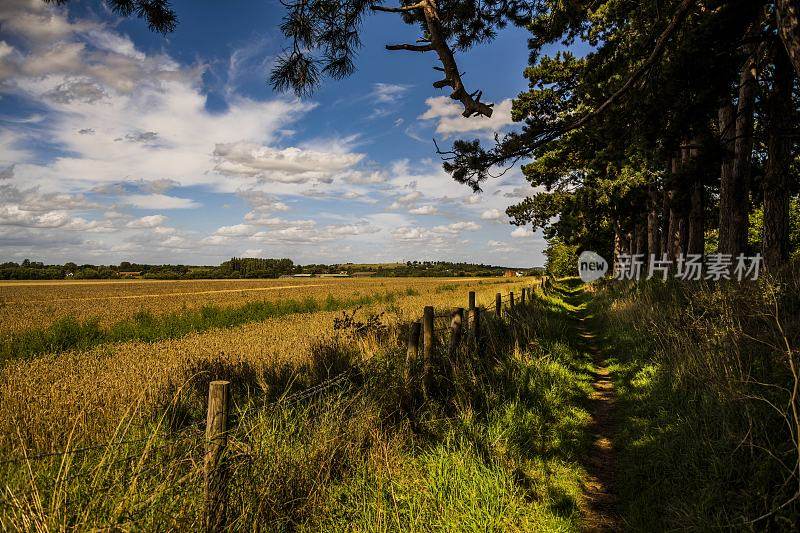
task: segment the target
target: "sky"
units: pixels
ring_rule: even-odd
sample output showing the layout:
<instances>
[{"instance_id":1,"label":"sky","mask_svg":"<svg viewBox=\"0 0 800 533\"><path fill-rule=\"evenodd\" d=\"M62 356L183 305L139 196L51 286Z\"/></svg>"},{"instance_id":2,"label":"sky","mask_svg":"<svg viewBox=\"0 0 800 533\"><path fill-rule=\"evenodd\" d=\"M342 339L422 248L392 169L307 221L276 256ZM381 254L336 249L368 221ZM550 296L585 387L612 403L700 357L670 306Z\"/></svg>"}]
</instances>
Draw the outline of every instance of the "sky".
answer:
<instances>
[{"instance_id":1,"label":"sky","mask_svg":"<svg viewBox=\"0 0 800 533\"><path fill-rule=\"evenodd\" d=\"M217 264L233 256L290 258L299 263L388 262L414 260L449 260L522 267L544 264L542 233L509 224L504 208L534 193L517 168L486 184L482 193L475 194L443 172L432 139L445 146L457 138L481 138L490 143L493 135L515 127L510 118L511 99L528 86L522 74L527 61L524 29L506 29L491 43L456 55L468 90L482 89L484 101L495 102L493 117L462 118L459 104L431 85L440 76L432 67L438 65L435 54L385 50L384 44L414 42L419 34L393 14L379 13L365 17L356 74L344 80L328 80L308 99L273 92L266 80L274 60L287 44L278 29L284 9L277 0L227 2L182 0L171 2L180 20L175 32L166 36L150 32L143 20L116 18L98 0L74 0L64 7L47 6L40 0L3 0L0 6L0 260L116 264L122 261L146 263Z\"/></svg>"}]
</instances>

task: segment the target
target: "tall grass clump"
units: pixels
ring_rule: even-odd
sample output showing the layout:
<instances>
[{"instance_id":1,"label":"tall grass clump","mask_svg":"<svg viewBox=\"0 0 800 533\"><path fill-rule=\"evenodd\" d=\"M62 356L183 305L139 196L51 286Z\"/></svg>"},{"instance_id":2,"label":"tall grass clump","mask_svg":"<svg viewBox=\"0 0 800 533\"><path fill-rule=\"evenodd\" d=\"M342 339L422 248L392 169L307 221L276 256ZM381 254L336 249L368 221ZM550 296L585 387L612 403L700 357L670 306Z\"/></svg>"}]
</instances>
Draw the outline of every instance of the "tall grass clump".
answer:
<instances>
[{"instance_id":1,"label":"tall grass clump","mask_svg":"<svg viewBox=\"0 0 800 533\"><path fill-rule=\"evenodd\" d=\"M637 284L610 284L595 291L594 307L599 327L611 347L622 418L619 457L620 501L624 502L624 517L634 530L689 529L788 530L800 523L800 449L798 445L798 336L800 332L800 277L796 263L782 278L764 278L755 283L649 282Z\"/></svg>"},{"instance_id":2,"label":"tall grass clump","mask_svg":"<svg viewBox=\"0 0 800 533\"><path fill-rule=\"evenodd\" d=\"M185 309L181 311L162 314L154 314L148 311L137 312L133 316L114 323L105 329L95 320L79 321L71 317L65 317L44 328L36 328L17 333L8 334L0 343L0 362L16 358L27 358L46 353L57 353L73 349L84 350L105 343L132 341L152 342L182 337L191 333L205 331L216 328L229 328L252 322L294 314L324 311L335 311L380 303L390 304L403 294L411 294L407 291L391 291L347 298L338 298L329 294L321 303L314 298L255 301L232 307L222 307L214 305L206 305L196 309Z\"/></svg>"}]
</instances>

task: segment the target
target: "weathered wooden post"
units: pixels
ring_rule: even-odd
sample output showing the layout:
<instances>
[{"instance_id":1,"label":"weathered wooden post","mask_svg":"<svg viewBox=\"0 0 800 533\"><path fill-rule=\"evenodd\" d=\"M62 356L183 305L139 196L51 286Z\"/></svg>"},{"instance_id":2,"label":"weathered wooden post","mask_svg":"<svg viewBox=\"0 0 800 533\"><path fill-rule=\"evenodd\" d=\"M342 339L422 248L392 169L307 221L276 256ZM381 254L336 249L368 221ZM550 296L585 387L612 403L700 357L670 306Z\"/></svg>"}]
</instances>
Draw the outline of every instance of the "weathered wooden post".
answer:
<instances>
[{"instance_id":1,"label":"weathered wooden post","mask_svg":"<svg viewBox=\"0 0 800 533\"><path fill-rule=\"evenodd\" d=\"M206 430L206 439L204 463L205 485L205 509L204 524L206 532L215 532L224 530L227 525L226 518L228 473L224 455L227 443L230 385L230 381L212 381L209 385Z\"/></svg>"},{"instance_id":2,"label":"weathered wooden post","mask_svg":"<svg viewBox=\"0 0 800 533\"><path fill-rule=\"evenodd\" d=\"M527 289L525 288L523 288L521 292L521 296L520 303L524 306L526 302L526 295Z\"/></svg>"},{"instance_id":3,"label":"weathered wooden post","mask_svg":"<svg viewBox=\"0 0 800 533\"><path fill-rule=\"evenodd\" d=\"M476 306L476 300L475 291L469 291L468 296L468 309L474 309Z\"/></svg>"},{"instance_id":4,"label":"weathered wooden post","mask_svg":"<svg viewBox=\"0 0 800 533\"><path fill-rule=\"evenodd\" d=\"M510 291L509 296L509 305L512 309L515 306L514 293L513 291Z\"/></svg>"},{"instance_id":5,"label":"weathered wooden post","mask_svg":"<svg viewBox=\"0 0 800 533\"><path fill-rule=\"evenodd\" d=\"M423 357L425 384L426 391L430 391L433 379L432 364L432 360L434 337L434 310L433 306L425 306L423 316L422 326L423 346Z\"/></svg>"},{"instance_id":6,"label":"weathered wooden post","mask_svg":"<svg viewBox=\"0 0 800 533\"><path fill-rule=\"evenodd\" d=\"M407 385L410 380L410 370L419 353L419 346L421 326L420 321L416 321L411 324L407 341L406 365L404 377Z\"/></svg>"},{"instance_id":7,"label":"weathered wooden post","mask_svg":"<svg viewBox=\"0 0 800 533\"><path fill-rule=\"evenodd\" d=\"M496 293L495 302L495 309L496 317L498 318L502 318L502 298L501 293Z\"/></svg>"},{"instance_id":8,"label":"weathered wooden post","mask_svg":"<svg viewBox=\"0 0 800 533\"><path fill-rule=\"evenodd\" d=\"M461 342L462 332L462 327L464 316L464 308L457 308L452 311L450 316L451 320L450 325L451 334L449 348L448 352L451 357L455 355Z\"/></svg>"}]
</instances>

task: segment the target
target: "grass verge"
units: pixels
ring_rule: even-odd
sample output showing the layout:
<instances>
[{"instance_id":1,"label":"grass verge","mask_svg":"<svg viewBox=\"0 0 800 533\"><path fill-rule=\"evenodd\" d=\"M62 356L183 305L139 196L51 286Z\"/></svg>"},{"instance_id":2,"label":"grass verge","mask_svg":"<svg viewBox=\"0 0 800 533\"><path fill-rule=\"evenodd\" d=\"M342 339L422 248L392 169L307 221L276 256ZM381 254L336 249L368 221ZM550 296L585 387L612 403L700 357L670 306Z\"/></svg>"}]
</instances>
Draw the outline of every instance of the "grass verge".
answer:
<instances>
[{"instance_id":1,"label":"grass verge","mask_svg":"<svg viewBox=\"0 0 800 533\"><path fill-rule=\"evenodd\" d=\"M797 364L798 319L797 284L766 280L751 286L667 283L617 284L597 289L592 305L597 331L603 332L618 395L618 486L622 514L628 528L637 531L672 530L793 530L800 519L797 434L798 422L792 413L797 376L792 374L792 364Z\"/></svg>"}]
</instances>

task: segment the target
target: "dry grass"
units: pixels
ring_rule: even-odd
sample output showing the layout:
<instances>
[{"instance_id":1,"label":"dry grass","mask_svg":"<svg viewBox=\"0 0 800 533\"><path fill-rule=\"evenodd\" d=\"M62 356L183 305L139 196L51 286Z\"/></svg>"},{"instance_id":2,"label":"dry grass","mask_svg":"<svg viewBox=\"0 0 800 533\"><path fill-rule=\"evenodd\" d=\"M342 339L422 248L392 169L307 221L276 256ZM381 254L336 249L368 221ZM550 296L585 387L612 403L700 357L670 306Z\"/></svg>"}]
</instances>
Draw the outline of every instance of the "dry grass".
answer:
<instances>
[{"instance_id":1,"label":"dry grass","mask_svg":"<svg viewBox=\"0 0 800 533\"><path fill-rule=\"evenodd\" d=\"M40 356L28 361L10 361L0 369L0 449L15 451L21 446L38 451L63 448L68 438L79 444L106 441L124 415L135 410L139 418L153 416L168 403L178 388L200 376L207 377L217 370L238 375L240 381L256 390L269 386L264 376L282 367L293 368L307 362L312 341L331 335L333 319L340 312L319 312L291 315L228 329L218 329L155 343L131 342L100 346L90 350ZM437 280L393 279L389 280L335 280L331 286L343 295L371 290L379 292L413 288L412 295L360 310L359 314L384 313L384 322L396 323L419 317L425 304L442 309L466 305L468 290L476 290L478 304L491 307L496 292L506 293L523 282L510 283L498 279L466 282L460 279ZM327 296L330 287L318 288L309 283L288 293L292 297ZM176 305L168 291L185 289L185 285L147 285L160 288L165 295L156 297L163 305ZM111 307L106 299L103 303L119 314L129 312L127 300L116 299ZM101 304L94 300L87 300L76 306L76 313L85 313ZM108 294L109 289L91 285L74 294ZM138 284L128 284L134 294L144 291ZM57 290L46 285L42 291Z\"/></svg>"}]
</instances>

